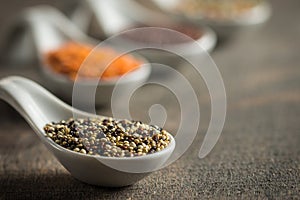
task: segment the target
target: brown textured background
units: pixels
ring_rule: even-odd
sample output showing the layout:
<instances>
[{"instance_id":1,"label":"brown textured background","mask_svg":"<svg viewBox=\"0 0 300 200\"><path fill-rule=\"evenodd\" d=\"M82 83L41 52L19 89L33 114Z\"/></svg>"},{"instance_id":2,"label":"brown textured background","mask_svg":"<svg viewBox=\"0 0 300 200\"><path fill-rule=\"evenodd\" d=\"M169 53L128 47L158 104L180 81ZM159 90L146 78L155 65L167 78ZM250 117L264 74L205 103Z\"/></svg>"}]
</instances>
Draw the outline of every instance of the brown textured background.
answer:
<instances>
[{"instance_id":1,"label":"brown textured background","mask_svg":"<svg viewBox=\"0 0 300 200\"><path fill-rule=\"evenodd\" d=\"M262 27L256 30L239 32L235 36L221 44L211 55L219 67L225 83L228 99L228 109L226 123L219 141L211 153L204 160L197 159L197 154L208 124L210 106L206 89L202 82L197 85L199 92L202 119L199 134L195 141L186 154L170 166L153 174L130 187L114 189L90 186L73 179L70 175L46 149L23 119L10 107L5 102L0 102L0 199L43 199L47 198L60 199L176 199L213 199L226 198L231 199L252 198L287 199L300 199L300 86L300 1L296 0L272 0L274 9L272 18ZM134 98L135 107L131 105L133 116L146 120L146 112L140 112L148 109L148 105L157 101L166 105L169 116L166 127L171 132L176 130L178 107L177 103L168 92L160 88L147 88ZM0 23L4 25L25 6L30 6L42 1L0 1ZM40 81L35 65L16 66L5 64L0 64L0 77L15 74L19 74ZM72 1L57 1L52 1L52 4L64 10L70 9L73 5ZM191 78L195 78L187 68L181 68L182 73ZM110 114L109 108L99 108L97 113ZM149 95L148 90L154 90L157 95Z\"/></svg>"}]
</instances>

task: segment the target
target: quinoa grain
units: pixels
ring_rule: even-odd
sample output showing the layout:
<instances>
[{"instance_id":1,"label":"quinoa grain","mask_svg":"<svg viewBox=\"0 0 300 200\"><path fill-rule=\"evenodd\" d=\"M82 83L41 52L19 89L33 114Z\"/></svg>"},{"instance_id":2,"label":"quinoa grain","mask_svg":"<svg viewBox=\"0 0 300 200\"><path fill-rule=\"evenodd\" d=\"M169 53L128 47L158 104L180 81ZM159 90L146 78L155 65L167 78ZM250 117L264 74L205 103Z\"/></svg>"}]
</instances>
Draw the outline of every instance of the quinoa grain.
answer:
<instances>
[{"instance_id":1,"label":"quinoa grain","mask_svg":"<svg viewBox=\"0 0 300 200\"><path fill-rule=\"evenodd\" d=\"M76 119L71 118L71 119L58 122L53 122L45 125L44 129L46 136L61 146L67 149L84 154L105 156L110 157L128 157L139 156L154 153L160 151L168 146L170 142L170 137L166 131L156 126L144 124L139 121L119 120L115 120L111 118L103 118L105 119L98 118Z\"/></svg>"}]
</instances>

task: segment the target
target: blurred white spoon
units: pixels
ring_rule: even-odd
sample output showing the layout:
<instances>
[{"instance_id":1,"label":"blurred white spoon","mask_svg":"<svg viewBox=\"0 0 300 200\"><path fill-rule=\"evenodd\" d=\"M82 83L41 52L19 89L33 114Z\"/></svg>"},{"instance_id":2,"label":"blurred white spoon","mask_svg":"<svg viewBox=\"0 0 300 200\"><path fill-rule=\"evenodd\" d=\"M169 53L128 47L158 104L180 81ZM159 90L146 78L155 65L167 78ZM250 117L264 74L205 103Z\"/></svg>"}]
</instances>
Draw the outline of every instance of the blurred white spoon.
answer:
<instances>
[{"instance_id":1,"label":"blurred white spoon","mask_svg":"<svg viewBox=\"0 0 300 200\"><path fill-rule=\"evenodd\" d=\"M32 41L27 42L35 47L35 53L40 63L40 67L45 83L46 87L60 97L69 102L72 102L72 96L74 81L72 81L67 77L53 71L49 66L45 66L44 57L46 53L59 47L66 42L73 41L91 44L96 46L99 42L88 36L84 33L65 16L61 12L54 8L49 6L39 6L30 8L23 12L20 23L25 25L31 37L26 37ZM127 88L134 87L146 81L150 74L151 69L147 61L142 58L139 59L145 64L133 72L129 73L126 77L125 81L120 81L117 83ZM110 103L112 93L118 79L115 79L110 81L100 81L95 96L95 103L101 105L106 105ZM84 81L78 81L77 84L85 86L81 89L85 91L92 90L95 88L95 82L88 84ZM87 107L84 105L90 102L82 94L81 99L77 99L77 101L82 108ZM16 48L18 49L22 49L23 53L28 51L26 46ZM15 59L19 59L17 56Z\"/></svg>"}]
</instances>

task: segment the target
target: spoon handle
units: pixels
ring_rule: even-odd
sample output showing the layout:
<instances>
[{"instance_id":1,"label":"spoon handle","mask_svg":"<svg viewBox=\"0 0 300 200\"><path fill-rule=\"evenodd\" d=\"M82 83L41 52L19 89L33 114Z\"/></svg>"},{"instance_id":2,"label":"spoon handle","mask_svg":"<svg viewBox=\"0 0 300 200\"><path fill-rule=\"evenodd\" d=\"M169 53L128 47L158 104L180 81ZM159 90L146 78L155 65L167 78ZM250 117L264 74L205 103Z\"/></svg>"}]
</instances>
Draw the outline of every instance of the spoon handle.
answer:
<instances>
[{"instance_id":1,"label":"spoon handle","mask_svg":"<svg viewBox=\"0 0 300 200\"><path fill-rule=\"evenodd\" d=\"M39 121L34 120L34 116L38 116L38 109L36 109L36 106L32 96L28 92L28 87L27 89L26 84L29 80L21 77L13 76L9 76L11 77L4 78L0 80L0 99L2 99L8 103L21 114L24 118L35 131L36 132L38 132L43 120L44 120L42 116L41 117L41 121L40 119L38 124L37 122Z\"/></svg>"},{"instance_id":2,"label":"spoon handle","mask_svg":"<svg viewBox=\"0 0 300 200\"><path fill-rule=\"evenodd\" d=\"M56 48L66 41L74 40L75 41L81 41L90 42L96 43L96 41L90 38L77 27L64 15L59 11L51 6L47 6L43 5L28 9L28 10L24 15L28 25L31 29L32 36L39 55L41 60L44 53L48 51Z\"/></svg>"},{"instance_id":3,"label":"spoon handle","mask_svg":"<svg viewBox=\"0 0 300 200\"><path fill-rule=\"evenodd\" d=\"M70 113L71 107L65 104L45 89L36 83L28 79L22 77L16 76L10 76L0 80L0 99L2 99L8 103L18 111L25 119L36 132L41 132L45 124L58 119L66 117L70 117Z\"/></svg>"},{"instance_id":4,"label":"spoon handle","mask_svg":"<svg viewBox=\"0 0 300 200\"><path fill-rule=\"evenodd\" d=\"M41 6L36 6L25 9L16 19L13 24L4 28L4 37L0 38L0 52L1 58L6 59L10 62L15 62L19 63L28 62L34 59L42 60L44 53L56 48L65 42L70 40L94 44L98 44L98 41L88 36L71 21L65 15L55 8L47 5L39 5ZM12 34L15 32L19 32L22 34Z\"/></svg>"}]
</instances>

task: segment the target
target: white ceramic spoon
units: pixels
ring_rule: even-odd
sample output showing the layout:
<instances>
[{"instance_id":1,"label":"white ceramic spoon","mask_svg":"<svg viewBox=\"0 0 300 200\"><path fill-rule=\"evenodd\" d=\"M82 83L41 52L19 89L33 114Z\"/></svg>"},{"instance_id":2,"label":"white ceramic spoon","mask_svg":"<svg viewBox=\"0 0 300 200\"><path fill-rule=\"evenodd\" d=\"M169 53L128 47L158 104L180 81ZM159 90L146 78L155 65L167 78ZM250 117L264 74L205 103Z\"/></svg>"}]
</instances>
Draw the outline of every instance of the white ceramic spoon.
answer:
<instances>
[{"instance_id":1,"label":"white ceramic spoon","mask_svg":"<svg viewBox=\"0 0 300 200\"><path fill-rule=\"evenodd\" d=\"M45 124L54 121L58 121L69 118L74 116L83 118L96 116L75 109L65 104L39 85L28 79L16 76L12 76L0 80L0 98L12 105L25 119L30 125L42 141L66 169L76 178L84 182L95 185L116 187L130 185L143 178L151 172L160 168L165 163L172 153L175 147L175 139L170 134L171 141L168 147L159 152L143 156L131 157L124 158L114 157L95 156L78 153L66 149L60 146L45 136L43 129Z\"/></svg>"},{"instance_id":2,"label":"white ceramic spoon","mask_svg":"<svg viewBox=\"0 0 300 200\"><path fill-rule=\"evenodd\" d=\"M45 53L57 48L64 43L70 40L97 45L97 41L89 37L74 25L74 24L55 8L48 6L39 6L27 10L24 14L24 19L31 31L33 42L36 48L41 67L41 71L44 76L45 85L58 96L69 102L72 102L72 98L74 82L62 75L56 73L47 66L45 66L44 58ZM142 60L145 64L133 72L128 74L129 75L117 83L126 88L133 88L140 85L146 81L151 72L151 67L145 59L139 57L138 59ZM100 81L95 97L95 103L99 105L106 105L110 103L113 90L118 80L118 79L107 81ZM77 84L84 85L84 91L95 89L95 81L89 82L91 83L78 81ZM77 99L77 107L85 108L90 101L86 99L83 94L80 99Z\"/></svg>"}]
</instances>

